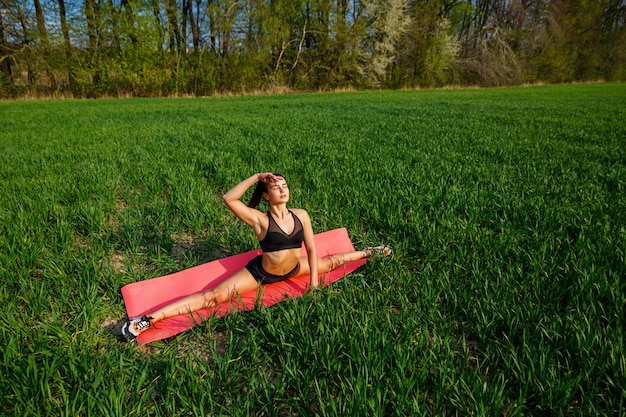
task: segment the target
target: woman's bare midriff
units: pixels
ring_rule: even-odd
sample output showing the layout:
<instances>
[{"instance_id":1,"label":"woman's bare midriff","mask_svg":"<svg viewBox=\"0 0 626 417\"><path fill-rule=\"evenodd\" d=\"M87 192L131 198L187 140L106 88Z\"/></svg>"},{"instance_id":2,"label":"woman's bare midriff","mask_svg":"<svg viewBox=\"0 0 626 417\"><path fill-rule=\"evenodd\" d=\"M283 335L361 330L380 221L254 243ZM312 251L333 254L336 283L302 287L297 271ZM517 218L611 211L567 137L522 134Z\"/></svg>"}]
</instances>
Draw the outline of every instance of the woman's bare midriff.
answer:
<instances>
[{"instance_id":1,"label":"woman's bare midriff","mask_svg":"<svg viewBox=\"0 0 626 417\"><path fill-rule=\"evenodd\" d=\"M296 248L294 249L289 249L273 252L265 253L263 254L262 263L263 267L268 273L281 276L287 274L293 270L300 260L301 248Z\"/></svg>"}]
</instances>

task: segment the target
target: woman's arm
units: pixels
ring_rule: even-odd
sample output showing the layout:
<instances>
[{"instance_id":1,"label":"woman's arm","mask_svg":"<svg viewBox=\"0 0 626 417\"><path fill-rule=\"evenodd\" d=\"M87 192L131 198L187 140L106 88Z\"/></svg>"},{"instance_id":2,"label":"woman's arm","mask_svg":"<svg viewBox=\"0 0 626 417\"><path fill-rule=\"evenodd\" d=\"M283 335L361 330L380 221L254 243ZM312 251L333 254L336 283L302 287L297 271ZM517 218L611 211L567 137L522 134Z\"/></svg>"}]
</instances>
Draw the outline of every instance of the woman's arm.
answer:
<instances>
[{"instance_id":1,"label":"woman's arm","mask_svg":"<svg viewBox=\"0 0 626 417\"><path fill-rule=\"evenodd\" d=\"M258 223L260 212L253 208L249 207L240 200L247 190L258 182L260 181L267 182L276 182L279 178L270 173L258 173L260 174L255 174L237 184L222 196L225 203L234 214L248 225L253 227Z\"/></svg>"},{"instance_id":2,"label":"woman's arm","mask_svg":"<svg viewBox=\"0 0 626 417\"><path fill-rule=\"evenodd\" d=\"M318 267L318 259L316 246L310 218L307 212L301 209L297 214L302 223L304 232L304 241L306 248L310 271L310 288L316 288L319 286Z\"/></svg>"}]
</instances>

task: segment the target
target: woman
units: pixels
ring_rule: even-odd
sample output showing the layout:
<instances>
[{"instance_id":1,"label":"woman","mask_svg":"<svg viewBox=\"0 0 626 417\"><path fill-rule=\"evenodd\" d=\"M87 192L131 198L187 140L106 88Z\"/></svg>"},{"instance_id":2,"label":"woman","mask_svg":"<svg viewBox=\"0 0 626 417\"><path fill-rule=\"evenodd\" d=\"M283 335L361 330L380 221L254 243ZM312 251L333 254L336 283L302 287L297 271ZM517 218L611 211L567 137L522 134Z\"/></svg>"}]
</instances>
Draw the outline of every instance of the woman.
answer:
<instances>
[{"instance_id":1,"label":"woman","mask_svg":"<svg viewBox=\"0 0 626 417\"><path fill-rule=\"evenodd\" d=\"M331 255L318 259L310 217L304 209L287 209L290 194L286 181L280 174L262 173L247 178L228 191L223 197L225 203L235 215L253 229L259 241L263 253L250 261L245 267L213 288L203 292L190 295L176 301L145 316L130 319L122 326L122 333L127 340L132 341L141 333L159 321L174 316L191 313L201 309L214 307L223 302L230 300L237 294L243 294L257 289L260 285L278 282L292 277L310 275L310 288L315 288L319 285L318 274L328 272L342 265L346 262L358 260L375 254L391 255L391 248L386 246L370 247L365 250ZM256 188L248 206L240 201L247 190L256 183ZM256 209L262 198L268 202L269 209L266 214ZM300 257L302 241L306 246L307 257Z\"/></svg>"}]
</instances>

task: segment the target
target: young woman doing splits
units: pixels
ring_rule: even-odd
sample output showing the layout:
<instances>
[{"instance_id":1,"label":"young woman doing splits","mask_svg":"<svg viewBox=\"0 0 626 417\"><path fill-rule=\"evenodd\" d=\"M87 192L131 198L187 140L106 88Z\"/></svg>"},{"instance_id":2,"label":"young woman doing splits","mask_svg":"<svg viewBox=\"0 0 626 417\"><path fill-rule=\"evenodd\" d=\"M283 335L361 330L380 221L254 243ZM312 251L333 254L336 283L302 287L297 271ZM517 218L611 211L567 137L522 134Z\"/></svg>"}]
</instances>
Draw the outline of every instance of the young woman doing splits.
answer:
<instances>
[{"instance_id":1,"label":"young woman doing splits","mask_svg":"<svg viewBox=\"0 0 626 417\"><path fill-rule=\"evenodd\" d=\"M319 286L318 275L328 272L348 262L358 260L375 254L391 255L391 248L387 246L370 247L364 250L330 255L318 259L310 217L304 209L287 209L290 194L286 181L280 174L260 173L247 178L228 191L223 197L225 203L234 214L253 229L258 239L263 253L250 261L246 266L213 288L205 291L187 296L146 315L128 320L122 327L122 333L128 341L132 341L141 333L159 321L170 317L192 313L201 309L214 307L223 302L230 300L236 295L256 290L260 285L274 283L293 277L309 275L311 288ZM256 183L256 187L248 206L240 200L247 190ZM268 201L269 209L266 214L256 209L262 198ZM302 241L306 246L307 257L300 257Z\"/></svg>"}]
</instances>

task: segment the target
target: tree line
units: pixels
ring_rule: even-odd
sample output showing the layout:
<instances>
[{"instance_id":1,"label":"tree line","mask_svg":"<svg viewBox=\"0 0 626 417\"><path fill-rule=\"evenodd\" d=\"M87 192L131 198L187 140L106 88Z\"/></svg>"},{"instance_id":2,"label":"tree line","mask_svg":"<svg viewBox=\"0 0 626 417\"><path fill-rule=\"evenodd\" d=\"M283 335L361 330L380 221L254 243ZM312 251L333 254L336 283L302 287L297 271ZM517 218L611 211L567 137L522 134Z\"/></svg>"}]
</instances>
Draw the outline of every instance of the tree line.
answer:
<instances>
[{"instance_id":1,"label":"tree line","mask_svg":"<svg viewBox=\"0 0 626 417\"><path fill-rule=\"evenodd\" d=\"M0 0L0 97L43 96L69 96L74 97L204 95L232 92L291 90L324 90L348 88L405 88L462 85L498 86L540 82L551 83L597 80L626 80L626 0L216 0Z\"/></svg>"}]
</instances>

